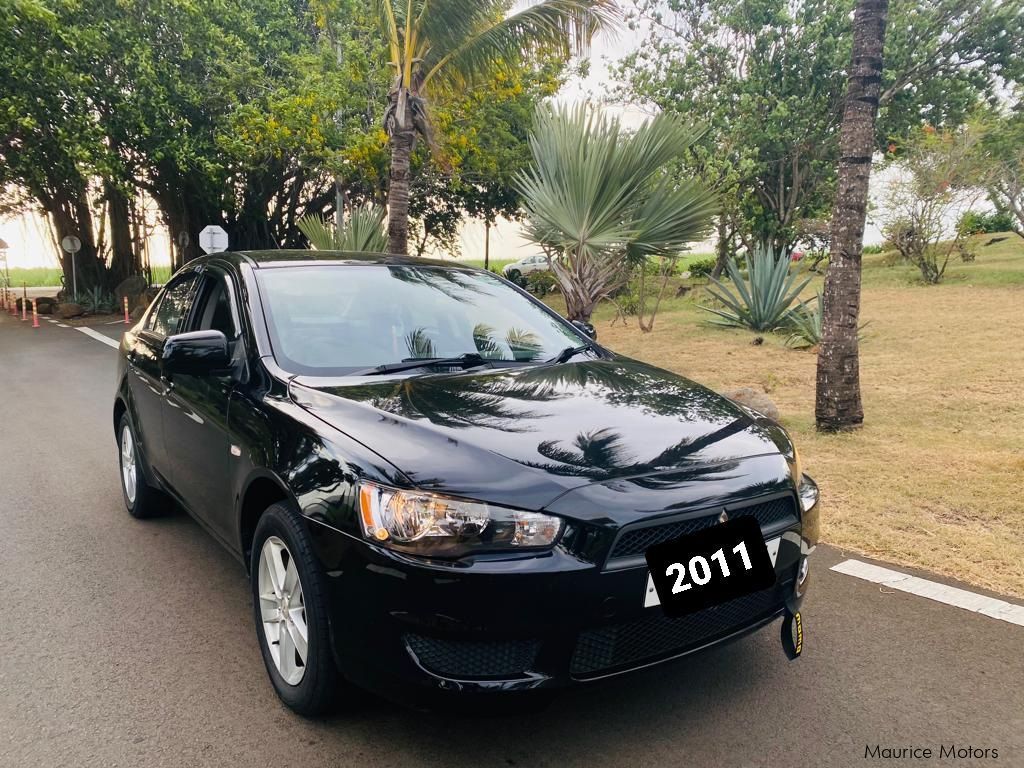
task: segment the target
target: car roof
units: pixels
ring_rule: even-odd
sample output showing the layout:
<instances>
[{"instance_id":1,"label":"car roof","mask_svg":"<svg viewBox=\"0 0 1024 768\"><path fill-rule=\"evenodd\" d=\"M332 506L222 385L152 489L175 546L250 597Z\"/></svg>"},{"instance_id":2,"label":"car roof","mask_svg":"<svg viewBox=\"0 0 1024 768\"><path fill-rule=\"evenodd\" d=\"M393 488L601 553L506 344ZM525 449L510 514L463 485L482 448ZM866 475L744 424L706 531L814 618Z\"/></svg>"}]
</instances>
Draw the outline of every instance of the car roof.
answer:
<instances>
[{"instance_id":1,"label":"car roof","mask_svg":"<svg viewBox=\"0 0 1024 768\"><path fill-rule=\"evenodd\" d=\"M394 254L292 249L226 252L213 254L206 258L212 259L216 258L234 263L245 262L256 268L267 268L331 264L336 265L430 266L472 270L477 268L457 262L437 260Z\"/></svg>"}]
</instances>

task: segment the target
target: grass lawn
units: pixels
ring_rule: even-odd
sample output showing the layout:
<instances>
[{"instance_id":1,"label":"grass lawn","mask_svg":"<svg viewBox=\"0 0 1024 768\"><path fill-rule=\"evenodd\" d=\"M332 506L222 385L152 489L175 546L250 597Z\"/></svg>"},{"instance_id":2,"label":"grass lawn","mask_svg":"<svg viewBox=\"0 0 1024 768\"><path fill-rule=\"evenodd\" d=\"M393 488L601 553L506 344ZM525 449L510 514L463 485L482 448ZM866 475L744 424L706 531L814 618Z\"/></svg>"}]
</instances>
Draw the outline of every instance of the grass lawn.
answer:
<instances>
[{"instance_id":1,"label":"grass lawn","mask_svg":"<svg viewBox=\"0 0 1024 768\"><path fill-rule=\"evenodd\" d=\"M785 348L783 336L766 334L762 345L752 345L757 333L706 326L693 294L664 302L652 333L640 333L635 318L613 324L614 307L602 306L594 318L601 341L619 352L673 370L715 388L760 387L779 405L783 422L800 446L805 468L820 484L823 496L823 540L844 549L937 572L1004 593L1024 598L1024 240L1014 235L986 247L990 235L976 237L977 262L951 261L944 284L926 287L917 280L914 267L892 266L889 253L864 257L862 319L870 322L861 351L861 374L866 423L859 432L822 436L814 430L815 353ZM821 290L820 277L807 291Z\"/></svg>"},{"instance_id":2,"label":"grass lawn","mask_svg":"<svg viewBox=\"0 0 1024 768\"><path fill-rule=\"evenodd\" d=\"M12 267L9 271L12 286L18 288L23 286L32 287L60 287L62 272L59 268L48 268L44 267L32 268L16 268ZM166 282L170 275L170 266L153 266L153 283L160 284Z\"/></svg>"}]
</instances>

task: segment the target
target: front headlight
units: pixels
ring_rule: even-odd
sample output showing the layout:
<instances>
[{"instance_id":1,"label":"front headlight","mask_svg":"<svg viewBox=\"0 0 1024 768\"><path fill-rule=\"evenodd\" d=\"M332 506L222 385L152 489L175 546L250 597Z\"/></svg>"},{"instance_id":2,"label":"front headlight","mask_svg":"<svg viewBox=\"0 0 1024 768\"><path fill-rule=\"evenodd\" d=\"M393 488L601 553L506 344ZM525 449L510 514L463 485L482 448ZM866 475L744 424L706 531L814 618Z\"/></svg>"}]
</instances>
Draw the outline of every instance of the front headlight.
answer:
<instances>
[{"instance_id":1,"label":"front headlight","mask_svg":"<svg viewBox=\"0 0 1024 768\"><path fill-rule=\"evenodd\" d=\"M803 473L800 455L795 445L793 447L794 460L792 469L794 481L796 484L803 512L808 512L817 504L819 496L818 488L815 482L809 477Z\"/></svg>"},{"instance_id":2,"label":"front headlight","mask_svg":"<svg viewBox=\"0 0 1024 768\"><path fill-rule=\"evenodd\" d=\"M794 479L794 482L799 485L802 481L803 474L801 457L795 444L792 444L793 456L792 474Z\"/></svg>"},{"instance_id":3,"label":"front headlight","mask_svg":"<svg viewBox=\"0 0 1024 768\"><path fill-rule=\"evenodd\" d=\"M359 492L360 518L363 533L367 538L397 550L424 555L453 557L477 551L537 549L552 546L562 529L562 519L548 515L435 495L422 492L398 490L363 481Z\"/></svg>"}]
</instances>

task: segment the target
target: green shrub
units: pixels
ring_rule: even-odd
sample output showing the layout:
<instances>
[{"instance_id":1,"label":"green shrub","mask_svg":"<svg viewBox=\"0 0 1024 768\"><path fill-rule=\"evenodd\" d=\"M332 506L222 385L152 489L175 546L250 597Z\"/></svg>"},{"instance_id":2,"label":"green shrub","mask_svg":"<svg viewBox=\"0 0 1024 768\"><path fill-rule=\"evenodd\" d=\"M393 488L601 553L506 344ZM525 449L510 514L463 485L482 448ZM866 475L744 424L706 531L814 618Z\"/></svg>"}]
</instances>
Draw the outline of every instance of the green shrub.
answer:
<instances>
[{"instance_id":1,"label":"green shrub","mask_svg":"<svg viewBox=\"0 0 1024 768\"><path fill-rule=\"evenodd\" d=\"M540 297L544 296L556 289L558 284L554 274L548 270L530 272L526 277L526 289Z\"/></svg>"},{"instance_id":2,"label":"green shrub","mask_svg":"<svg viewBox=\"0 0 1024 768\"><path fill-rule=\"evenodd\" d=\"M86 312L92 314L109 314L118 310L118 300L113 294L98 287L94 288L73 298L74 303L81 305Z\"/></svg>"},{"instance_id":3,"label":"green shrub","mask_svg":"<svg viewBox=\"0 0 1024 768\"><path fill-rule=\"evenodd\" d=\"M871 245L865 245L862 250L863 254L878 254L882 253L884 249L882 244L873 244Z\"/></svg>"},{"instance_id":4,"label":"green shrub","mask_svg":"<svg viewBox=\"0 0 1024 768\"><path fill-rule=\"evenodd\" d=\"M1003 212L989 212L967 211L960 218L957 225L957 230L960 235L968 235L993 233L1013 230L1013 220L1009 213Z\"/></svg>"},{"instance_id":5,"label":"green shrub","mask_svg":"<svg viewBox=\"0 0 1024 768\"><path fill-rule=\"evenodd\" d=\"M717 261L714 257L695 260L690 263L688 267L691 277L696 278L706 278L710 276L713 271Z\"/></svg>"},{"instance_id":6,"label":"green shrub","mask_svg":"<svg viewBox=\"0 0 1024 768\"><path fill-rule=\"evenodd\" d=\"M743 327L759 331L768 331L786 326L795 310L792 306L799 294L810 281L810 277L802 279L799 268L790 273L790 260L785 257L777 257L771 249L760 248L747 258L749 278L745 278L734 259L727 260L726 267L733 286L729 288L719 280L712 278L713 287L707 291L725 306L724 310L713 306L700 308L717 316L713 324L731 327Z\"/></svg>"}]
</instances>

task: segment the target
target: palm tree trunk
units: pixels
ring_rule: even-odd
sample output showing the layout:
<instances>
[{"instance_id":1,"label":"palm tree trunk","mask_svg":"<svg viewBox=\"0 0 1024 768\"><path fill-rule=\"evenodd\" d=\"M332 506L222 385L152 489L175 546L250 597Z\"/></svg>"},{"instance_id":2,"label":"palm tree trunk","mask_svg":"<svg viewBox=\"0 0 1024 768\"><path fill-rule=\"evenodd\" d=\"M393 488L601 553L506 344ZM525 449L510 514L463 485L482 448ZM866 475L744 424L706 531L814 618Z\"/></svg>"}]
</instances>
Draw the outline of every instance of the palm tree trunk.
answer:
<instances>
[{"instance_id":1,"label":"palm tree trunk","mask_svg":"<svg viewBox=\"0 0 1024 768\"><path fill-rule=\"evenodd\" d=\"M415 138L415 133L410 119L406 121L407 128L399 128L390 137L391 151L391 169L388 193L388 223L389 253L406 255L408 252L409 212L410 163Z\"/></svg>"},{"instance_id":2,"label":"palm tree trunk","mask_svg":"<svg viewBox=\"0 0 1024 768\"><path fill-rule=\"evenodd\" d=\"M849 76L840 136L840 156L837 194L831 227L831 251L823 298L822 336L817 365L816 421L819 430L830 431L856 429L863 423L863 409L860 390L858 336L861 281L861 263L876 119L879 103L888 0L856 0L851 72Z\"/></svg>"}]
</instances>

